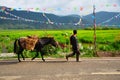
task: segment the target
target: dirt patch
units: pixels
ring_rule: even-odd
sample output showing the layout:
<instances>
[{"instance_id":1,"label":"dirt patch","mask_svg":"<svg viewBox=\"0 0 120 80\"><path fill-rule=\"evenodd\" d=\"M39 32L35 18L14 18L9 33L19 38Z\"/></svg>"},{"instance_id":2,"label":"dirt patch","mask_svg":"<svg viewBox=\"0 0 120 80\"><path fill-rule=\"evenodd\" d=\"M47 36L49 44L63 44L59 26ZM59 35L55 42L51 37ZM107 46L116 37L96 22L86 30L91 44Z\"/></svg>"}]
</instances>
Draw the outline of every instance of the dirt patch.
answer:
<instances>
[{"instance_id":1,"label":"dirt patch","mask_svg":"<svg viewBox=\"0 0 120 80\"><path fill-rule=\"evenodd\" d=\"M120 57L120 51L113 52L109 51L98 51L97 53L99 57Z\"/></svg>"}]
</instances>

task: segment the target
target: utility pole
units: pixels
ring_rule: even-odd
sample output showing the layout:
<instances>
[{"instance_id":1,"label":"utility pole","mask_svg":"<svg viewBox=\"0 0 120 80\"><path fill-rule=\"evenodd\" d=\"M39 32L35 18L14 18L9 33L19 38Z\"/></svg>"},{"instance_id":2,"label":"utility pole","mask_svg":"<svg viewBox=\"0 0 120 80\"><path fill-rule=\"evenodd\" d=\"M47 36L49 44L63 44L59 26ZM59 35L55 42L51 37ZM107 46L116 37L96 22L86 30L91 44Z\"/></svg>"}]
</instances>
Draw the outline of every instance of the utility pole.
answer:
<instances>
[{"instance_id":1,"label":"utility pole","mask_svg":"<svg viewBox=\"0 0 120 80\"><path fill-rule=\"evenodd\" d=\"M94 56L99 56L97 55L96 46L96 19L95 8L96 10L95 5L93 5L93 16L94 28L94 49L93 53L94 51Z\"/></svg>"}]
</instances>

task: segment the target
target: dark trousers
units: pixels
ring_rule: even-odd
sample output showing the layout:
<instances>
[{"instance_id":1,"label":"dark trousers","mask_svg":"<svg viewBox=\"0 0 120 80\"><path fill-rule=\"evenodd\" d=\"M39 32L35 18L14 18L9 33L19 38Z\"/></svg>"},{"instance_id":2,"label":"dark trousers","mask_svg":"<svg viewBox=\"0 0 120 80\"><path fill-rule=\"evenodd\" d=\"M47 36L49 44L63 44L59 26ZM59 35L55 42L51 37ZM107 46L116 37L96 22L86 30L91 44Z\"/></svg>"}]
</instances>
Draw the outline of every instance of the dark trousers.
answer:
<instances>
[{"instance_id":1,"label":"dark trousers","mask_svg":"<svg viewBox=\"0 0 120 80\"><path fill-rule=\"evenodd\" d=\"M76 53L76 61L80 61L79 60L80 51L78 50L73 50L73 53L67 55L66 57L71 57L75 55Z\"/></svg>"}]
</instances>

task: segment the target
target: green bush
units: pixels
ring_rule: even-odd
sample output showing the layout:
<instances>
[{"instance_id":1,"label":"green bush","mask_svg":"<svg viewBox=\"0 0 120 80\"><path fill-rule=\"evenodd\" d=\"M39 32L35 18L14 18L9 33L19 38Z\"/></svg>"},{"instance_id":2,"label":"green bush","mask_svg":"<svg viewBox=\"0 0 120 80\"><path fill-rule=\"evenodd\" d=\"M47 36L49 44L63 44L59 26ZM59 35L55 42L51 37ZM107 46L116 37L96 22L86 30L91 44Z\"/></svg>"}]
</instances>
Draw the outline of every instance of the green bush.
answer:
<instances>
[{"instance_id":1,"label":"green bush","mask_svg":"<svg viewBox=\"0 0 120 80\"><path fill-rule=\"evenodd\" d=\"M99 49L99 50L104 51L109 51L113 49L111 46L105 45L104 46L100 46Z\"/></svg>"},{"instance_id":2,"label":"green bush","mask_svg":"<svg viewBox=\"0 0 120 80\"><path fill-rule=\"evenodd\" d=\"M118 41L111 43L110 47L111 45L115 50L119 50L120 52L120 41Z\"/></svg>"},{"instance_id":3,"label":"green bush","mask_svg":"<svg viewBox=\"0 0 120 80\"><path fill-rule=\"evenodd\" d=\"M93 47L91 46L92 47L85 46L81 46L84 47L80 49L81 55L81 57L94 57L93 51Z\"/></svg>"}]
</instances>

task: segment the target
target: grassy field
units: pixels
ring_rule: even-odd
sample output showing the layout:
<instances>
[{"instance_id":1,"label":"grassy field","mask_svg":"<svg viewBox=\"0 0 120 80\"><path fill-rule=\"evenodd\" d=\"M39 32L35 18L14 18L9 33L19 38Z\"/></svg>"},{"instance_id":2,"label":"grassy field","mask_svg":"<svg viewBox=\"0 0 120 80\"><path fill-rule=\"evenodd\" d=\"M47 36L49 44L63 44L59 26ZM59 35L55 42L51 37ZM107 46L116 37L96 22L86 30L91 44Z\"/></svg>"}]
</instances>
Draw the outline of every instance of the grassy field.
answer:
<instances>
[{"instance_id":1,"label":"grassy field","mask_svg":"<svg viewBox=\"0 0 120 80\"><path fill-rule=\"evenodd\" d=\"M50 36L54 37L56 41L66 44L69 44L69 38L72 33L72 30L0 30L0 53L9 52L13 52L13 44L14 40L18 38L23 37L30 35L35 35L39 36L39 37ZM96 42L97 40L97 46L99 47L98 50L100 49L103 50L105 49L103 48L107 46L108 48L110 43L111 44L117 41L120 41L120 30L97 30L96 33L97 37ZM93 39L94 41L93 34L94 33L93 30L78 30L78 34L77 35L79 43L83 44L82 45L87 47L91 45L92 43L93 45ZM114 48L110 46L110 48L112 51L114 49L111 49L112 48Z\"/></svg>"},{"instance_id":2,"label":"grassy field","mask_svg":"<svg viewBox=\"0 0 120 80\"><path fill-rule=\"evenodd\" d=\"M15 38L23 37L29 35L36 35L40 37L47 36L52 36L58 41L62 42L63 41L64 43L65 39L66 38L70 38L68 37L72 34L72 30L1 30L0 33L0 41L4 40L4 39L8 38L12 40L17 39ZM118 37L120 36L120 30L97 30L96 32L97 38L97 42L99 43L114 42L117 38ZM93 30L78 30L78 34L77 36L79 40L79 41L83 41L84 42L85 40L85 43L93 42Z\"/></svg>"}]
</instances>

